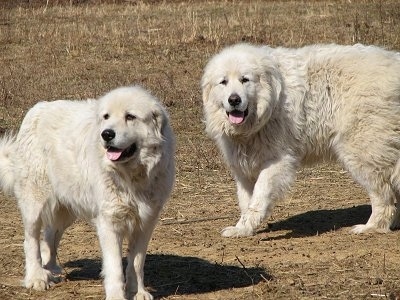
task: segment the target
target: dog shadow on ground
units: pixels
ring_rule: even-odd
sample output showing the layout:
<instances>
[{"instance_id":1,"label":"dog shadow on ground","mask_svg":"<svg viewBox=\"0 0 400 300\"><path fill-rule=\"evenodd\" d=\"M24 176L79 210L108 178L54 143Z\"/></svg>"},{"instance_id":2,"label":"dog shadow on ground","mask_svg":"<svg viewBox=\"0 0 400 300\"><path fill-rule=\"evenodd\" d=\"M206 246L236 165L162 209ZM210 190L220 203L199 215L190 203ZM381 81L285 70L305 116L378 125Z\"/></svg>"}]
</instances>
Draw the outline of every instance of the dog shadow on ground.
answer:
<instances>
[{"instance_id":1,"label":"dog shadow on ground","mask_svg":"<svg viewBox=\"0 0 400 300\"><path fill-rule=\"evenodd\" d=\"M263 268L256 267L240 266L239 262L237 266L214 263L195 257L155 254L148 254L146 259L145 270L145 284L156 299L173 295L198 294L233 288L245 287L255 285L261 281L272 280L272 276ZM100 279L101 259L79 259L81 260L71 261L64 264L64 267L72 268L73 270L68 272L67 279L71 281L87 279L87 280ZM123 261L124 269L126 266L126 260L124 257Z\"/></svg>"},{"instance_id":2,"label":"dog shadow on ground","mask_svg":"<svg viewBox=\"0 0 400 300\"><path fill-rule=\"evenodd\" d=\"M365 224L367 221L371 213L371 209L370 205L362 205L346 208L327 210L319 210L309 211L304 213L289 217L280 221L268 224L268 228L263 229L257 232L259 233L264 232L273 232L285 230L289 232L281 236L275 237L269 237L264 240L269 240L313 236L327 232L334 231L344 227L350 227L359 224Z\"/></svg>"}]
</instances>

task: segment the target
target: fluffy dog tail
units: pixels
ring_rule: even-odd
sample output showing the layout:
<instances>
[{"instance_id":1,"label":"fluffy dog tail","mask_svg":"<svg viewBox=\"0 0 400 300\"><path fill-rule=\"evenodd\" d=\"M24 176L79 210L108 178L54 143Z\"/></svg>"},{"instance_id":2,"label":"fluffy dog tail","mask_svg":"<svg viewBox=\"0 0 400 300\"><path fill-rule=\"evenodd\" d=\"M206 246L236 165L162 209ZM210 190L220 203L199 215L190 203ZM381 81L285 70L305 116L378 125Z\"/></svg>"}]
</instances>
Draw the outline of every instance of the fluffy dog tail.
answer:
<instances>
[{"instance_id":1,"label":"fluffy dog tail","mask_svg":"<svg viewBox=\"0 0 400 300\"><path fill-rule=\"evenodd\" d=\"M16 135L11 132L6 134L0 138L0 186L5 193L11 194L13 193L15 180L15 169L13 165L13 161L11 158L13 154L16 151L15 147L15 143Z\"/></svg>"}]
</instances>

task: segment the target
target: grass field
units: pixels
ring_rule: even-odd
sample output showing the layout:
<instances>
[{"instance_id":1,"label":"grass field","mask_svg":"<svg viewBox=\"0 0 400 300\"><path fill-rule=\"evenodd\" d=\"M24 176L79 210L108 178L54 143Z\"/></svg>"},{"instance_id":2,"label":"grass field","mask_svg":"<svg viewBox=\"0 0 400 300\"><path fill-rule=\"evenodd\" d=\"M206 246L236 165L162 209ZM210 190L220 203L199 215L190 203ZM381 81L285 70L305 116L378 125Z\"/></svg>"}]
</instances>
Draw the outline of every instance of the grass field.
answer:
<instances>
[{"instance_id":1,"label":"grass field","mask_svg":"<svg viewBox=\"0 0 400 300\"><path fill-rule=\"evenodd\" d=\"M235 223L239 215L234 184L215 147L204 133L200 81L203 69L208 59L224 46L239 42L247 42L274 46L297 47L312 43L373 44L400 51L400 1L388 1L148 1L94 0L24 1L0 0L0 130L17 129L28 109L39 100L95 98L118 86L140 84L154 93L168 108L177 138L177 177L174 191L151 241L145 272L146 285L158 299L400 299L400 236L398 231L388 234L350 235L349 226L367 221L370 212L368 197L338 165L325 165L302 169L291 193L276 209L272 218L263 224L272 226L252 237L236 239L221 238L219 230ZM0 194L0 299L104 299L104 294L99 274L101 266L99 249L94 229L84 221L78 222L68 230L62 243L58 258L65 269L65 281L44 292L29 291L19 285L24 273L22 225L15 199Z\"/></svg>"}]
</instances>

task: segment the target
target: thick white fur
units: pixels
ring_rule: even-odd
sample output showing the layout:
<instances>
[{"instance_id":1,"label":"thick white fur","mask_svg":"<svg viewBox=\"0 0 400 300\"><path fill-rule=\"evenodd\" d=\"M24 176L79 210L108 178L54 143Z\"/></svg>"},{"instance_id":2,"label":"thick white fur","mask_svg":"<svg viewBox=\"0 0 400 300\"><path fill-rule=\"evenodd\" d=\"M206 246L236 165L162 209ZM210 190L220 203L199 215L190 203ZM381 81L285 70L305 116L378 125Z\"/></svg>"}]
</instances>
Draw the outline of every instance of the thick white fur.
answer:
<instances>
[{"instance_id":1,"label":"thick white fur","mask_svg":"<svg viewBox=\"0 0 400 300\"><path fill-rule=\"evenodd\" d=\"M206 66L202 80L203 100L207 133L216 141L236 180L241 217L236 226L227 227L222 232L223 236L245 236L253 234L263 219L268 218L277 201L283 197L295 178L295 172L302 164L331 159L338 160L353 177L369 194L372 206L372 213L367 223L354 226L352 232L359 233L373 231L386 232L399 224L399 217L395 204L400 198L400 54L372 46L315 45L297 49L261 47L245 44L238 44L223 50L212 58ZM249 112L242 124L230 123L226 113L232 109L228 99L233 93L242 99L236 110Z\"/></svg>"},{"instance_id":2,"label":"thick white fur","mask_svg":"<svg viewBox=\"0 0 400 300\"><path fill-rule=\"evenodd\" d=\"M145 290L143 280L143 269L148 243L162 208L170 194L174 180L174 138L166 111L156 99L141 87L120 87L97 100L40 102L29 110L17 135L9 134L0 141L0 182L3 188L16 196L22 214L25 230L24 246L26 259L25 287L40 290L47 289L56 279L61 270L56 261L56 252L63 232L77 217L93 221L96 227L103 255L103 271L106 299L125 299L133 297L139 299L152 299L152 295ZM106 145L100 134L106 129L113 129L116 134L110 145L124 149L134 143L137 149L132 156L122 161L112 161L106 157ZM126 236L129 247L125 286L122 267L122 241ZM39 244L40 232L44 226L44 240Z\"/></svg>"}]
</instances>

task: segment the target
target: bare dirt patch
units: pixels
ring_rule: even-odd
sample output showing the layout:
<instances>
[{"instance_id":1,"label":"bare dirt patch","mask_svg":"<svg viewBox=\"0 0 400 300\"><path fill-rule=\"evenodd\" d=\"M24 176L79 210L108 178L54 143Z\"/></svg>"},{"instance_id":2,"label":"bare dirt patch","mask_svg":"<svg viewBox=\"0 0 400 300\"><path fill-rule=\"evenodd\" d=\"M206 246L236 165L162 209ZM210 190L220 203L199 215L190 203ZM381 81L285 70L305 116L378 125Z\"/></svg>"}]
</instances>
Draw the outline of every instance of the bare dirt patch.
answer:
<instances>
[{"instance_id":1,"label":"bare dirt patch","mask_svg":"<svg viewBox=\"0 0 400 300\"><path fill-rule=\"evenodd\" d=\"M239 215L234 184L215 147L204 133L199 82L204 65L210 56L225 45L242 41L282 46L300 46L311 43L335 43L349 44L360 42L400 50L400 5L397 1L257 2L147 1L38 1L14 2L2 1L0 15L0 130L17 129L28 108L40 100L65 99L78 99L98 96L117 86L138 83L151 90L167 105L177 137L177 178L173 195L165 209L150 244L145 270L146 285L158 299L397 299L400 288L400 236L398 231L387 234L352 235L348 232L352 225L366 222L370 213L369 201L366 195L339 166L326 164L301 170L292 191L253 237L236 239L221 238L219 231L224 227L235 224ZM100 276L101 264L99 248L93 226L83 221L76 222L65 234L58 256L64 268L65 281L44 292L31 291L21 287L24 269L22 224L15 199L0 194L0 299L104 299L104 293Z\"/></svg>"}]
</instances>

